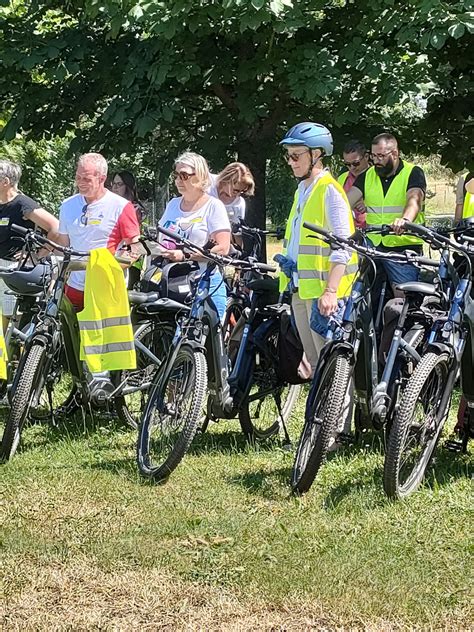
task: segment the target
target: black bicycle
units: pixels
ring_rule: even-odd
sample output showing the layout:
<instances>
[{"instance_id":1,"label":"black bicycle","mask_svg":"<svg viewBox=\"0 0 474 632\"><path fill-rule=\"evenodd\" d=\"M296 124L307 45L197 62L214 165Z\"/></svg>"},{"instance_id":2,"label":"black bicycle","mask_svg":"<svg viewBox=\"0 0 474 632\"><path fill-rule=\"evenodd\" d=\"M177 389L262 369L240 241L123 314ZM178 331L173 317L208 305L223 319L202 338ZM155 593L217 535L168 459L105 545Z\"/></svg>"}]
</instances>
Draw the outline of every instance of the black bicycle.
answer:
<instances>
[{"instance_id":1,"label":"black bicycle","mask_svg":"<svg viewBox=\"0 0 474 632\"><path fill-rule=\"evenodd\" d=\"M304 223L305 227L321 236L330 246L355 249L361 256L360 270L345 308L341 325L334 321L330 325L328 340L321 353L307 400L304 425L297 449L292 473L291 484L294 491L300 493L308 491L325 459L330 446L342 421L352 415L351 395L353 390L355 403L355 427L358 434L370 429L389 429L401 392L420 358L419 349L429 332L440 305L446 302L441 282L436 286L419 282L399 284L398 289L404 293L405 298L381 376L378 361L377 343L371 299L371 290L376 273L375 260L384 258L394 261L438 268L440 263L408 251L404 254L380 252L354 238L343 239L315 225ZM378 232L389 232L391 227L376 227Z\"/></svg>"},{"instance_id":2,"label":"black bicycle","mask_svg":"<svg viewBox=\"0 0 474 632\"><path fill-rule=\"evenodd\" d=\"M453 276L455 288L449 308L434 322L421 358L403 392L399 408L394 417L384 462L384 490L390 498L402 499L414 492L422 482L448 415L453 390L460 371L462 391L468 402L469 410L474 407L474 301L471 295L472 283L472 258L474 254L474 238L464 233L464 225L456 230L460 243L454 242L444 235L417 224L406 223L407 230L421 237L435 248L448 249L458 254L461 259Z\"/></svg>"},{"instance_id":3,"label":"black bicycle","mask_svg":"<svg viewBox=\"0 0 474 632\"><path fill-rule=\"evenodd\" d=\"M13 229L23 234L26 241L41 245L48 244L64 255L59 265L58 273L44 307L34 316L32 328L24 344L24 349L11 388L12 403L3 433L0 454L1 460L8 460L14 455L19 444L22 431L28 419L47 418L54 422L61 417L69 417L76 409L88 410L114 407L119 417L137 427L137 415L141 413L141 394L150 387L156 370L170 343L167 333L171 336L170 315L174 320L177 314L189 308L168 299L160 299L156 293L131 293L134 313L139 321L135 320L134 342L137 353L137 367L135 371L111 372L110 377L93 375L86 371L80 357L80 341L78 321L72 305L64 295L65 280L68 271L84 269L89 253L61 246L31 231L12 225ZM138 406L133 409L132 404L138 394ZM160 313L165 315L164 321L160 320Z\"/></svg>"},{"instance_id":4,"label":"black bicycle","mask_svg":"<svg viewBox=\"0 0 474 632\"><path fill-rule=\"evenodd\" d=\"M137 448L138 470L146 477L158 481L166 479L178 465L186 453L203 418L214 419L231 419L238 416L244 433L251 438L269 438L282 430L289 441L282 413L284 408L289 386L278 378L276 348L278 341L280 313L288 307L278 305L258 309L257 304L260 288L253 288L251 302L236 358L231 366L222 335L222 327L210 290L211 276L217 267L230 265L257 273L262 277L276 269L266 264L232 259L216 255L160 227L160 232L177 240L191 252L203 255L208 261L206 268L198 278L195 284L190 312L180 319L167 359L158 372L141 420ZM261 415L266 399L275 402L280 417Z\"/></svg>"}]
</instances>

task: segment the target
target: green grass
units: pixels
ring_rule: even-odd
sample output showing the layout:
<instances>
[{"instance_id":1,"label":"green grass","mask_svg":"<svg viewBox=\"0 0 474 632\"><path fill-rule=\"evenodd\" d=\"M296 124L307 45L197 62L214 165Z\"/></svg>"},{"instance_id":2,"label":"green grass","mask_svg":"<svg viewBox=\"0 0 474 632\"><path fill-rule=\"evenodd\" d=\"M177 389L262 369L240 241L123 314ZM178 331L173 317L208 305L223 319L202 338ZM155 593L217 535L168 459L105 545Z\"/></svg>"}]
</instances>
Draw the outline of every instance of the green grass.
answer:
<instances>
[{"instance_id":1,"label":"green grass","mask_svg":"<svg viewBox=\"0 0 474 632\"><path fill-rule=\"evenodd\" d=\"M466 629L473 624L469 593L472 583L472 519L468 457L440 450L425 486L404 503L391 503L384 497L381 480L383 456L376 438L366 448L349 447L329 460L309 494L302 499L290 496L288 484L293 456L276 445L254 449L245 446L236 421L218 423L205 435L198 437L189 454L167 484L156 486L140 480L134 463L135 433L112 426L106 421L86 424L76 420L58 430L36 425L25 432L22 452L1 468L1 562L3 605L1 611L4 629L129 629L143 626L149 629L333 629L338 626L378 630L424 628ZM291 424L294 435L303 409L301 404Z\"/></svg>"}]
</instances>

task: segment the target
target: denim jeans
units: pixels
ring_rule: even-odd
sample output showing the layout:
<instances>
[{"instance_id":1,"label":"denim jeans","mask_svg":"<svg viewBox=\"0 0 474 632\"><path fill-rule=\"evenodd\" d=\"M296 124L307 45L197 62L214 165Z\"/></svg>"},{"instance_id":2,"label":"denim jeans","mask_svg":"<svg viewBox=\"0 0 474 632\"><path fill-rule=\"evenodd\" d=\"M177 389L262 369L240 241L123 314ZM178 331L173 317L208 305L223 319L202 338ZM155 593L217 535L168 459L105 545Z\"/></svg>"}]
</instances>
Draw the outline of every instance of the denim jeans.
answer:
<instances>
[{"instance_id":1,"label":"denim jeans","mask_svg":"<svg viewBox=\"0 0 474 632\"><path fill-rule=\"evenodd\" d=\"M326 338L330 323L334 320L339 323L342 323L342 319L347 300L348 299L338 299L338 308L335 313L328 317L322 315L319 310L318 303L318 299L314 299L311 312L310 324L310 328L325 338Z\"/></svg>"},{"instance_id":2,"label":"denim jeans","mask_svg":"<svg viewBox=\"0 0 474 632\"><path fill-rule=\"evenodd\" d=\"M210 284L210 288L209 292L211 300L213 301L219 315L220 320L222 322L225 316L227 301L227 293L226 286L224 282L223 278L220 272L216 271L211 275Z\"/></svg>"}]
</instances>

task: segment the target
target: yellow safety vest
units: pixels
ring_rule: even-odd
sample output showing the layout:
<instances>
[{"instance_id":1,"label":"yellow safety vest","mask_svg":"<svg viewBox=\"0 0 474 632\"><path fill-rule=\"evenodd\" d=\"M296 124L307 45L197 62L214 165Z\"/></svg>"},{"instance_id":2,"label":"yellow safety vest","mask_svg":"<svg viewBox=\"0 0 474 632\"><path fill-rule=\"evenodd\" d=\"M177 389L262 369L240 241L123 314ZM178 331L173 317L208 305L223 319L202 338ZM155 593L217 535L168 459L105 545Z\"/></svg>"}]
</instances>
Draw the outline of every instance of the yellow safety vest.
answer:
<instances>
[{"instance_id":1,"label":"yellow safety vest","mask_svg":"<svg viewBox=\"0 0 474 632\"><path fill-rule=\"evenodd\" d=\"M351 233L354 232L354 224L348 200L343 188L328 172L319 178L302 209L302 218L299 239L299 248L297 260L298 288L298 293L301 299L312 299L320 297L323 293L327 284L330 267L329 257L332 249L323 241L313 237L316 235L304 227L302 222L308 222L316 224L328 230L329 228L326 218L325 199L326 192L329 185L335 186L345 200L347 207L347 215L349 220ZM358 258L356 253L352 252L350 260L346 267L345 273L340 282L337 293L337 298L348 297L358 270ZM287 222L284 243L284 254L286 254L289 240L298 205L298 195L296 191L293 205ZM279 277L280 292L284 292L288 284L288 279L282 271Z\"/></svg>"},{"instance_id":2,"label":"yellow safety vest","mask_svg":"<svg viewBox=\"0 0 474 632\"><path fill-rule=\"evenodd\" d=\"M414 167L411 163L403 162L403 167L391 183L386 195L384 195L381 181L373 166L366 171L364 201L367 208L366 221L368 226L384 224L392 224L396 218L400 218L406 205L406 196L409 177ZM387 247L416 245L424 243L420 238L404 235L392 235L382 236L376 233L369 233L370 240L376 245L382 244ZM424 205L418 214L414 223L425 224Z\"/></svg>"},{"instance_id":3,"label":"yellow safety vest","mask_svg":"<svg viewBox=\"0 0 474 632\"><path fill-rule=\"evenodd\" d=\"M466 192L463 208L463 216L462 214L463 219L465 219L474 216L474 195L468 192Z\"/></svg>"},{"instance_id":4,"label":"yellow safety vest","mask_svg":"<svg viewBox=\"0 0 474 632\"><path fill-rule=\"evenodd\" d=\"M339 175L337 179L337 182L343 187L347 179L350 172L348 171L346 171Z\"/></svg>"},{"instance_id":5,"label":"yellow safety vest","mask_svg":"<svg viewBox=\"0 0 474 632\"><path fill-rule=\"evenodd\" d=\"M7 380L7 353L3 330L3 323L2 312L0 308L0 380Z\"/></svg>"},{"instance_id":6,"label":"yellow safety vest","mask_svg":"<svg viewBox=\"0 0 474 632\"><path fill-rule=\"evenodd\" d=\"M91 251L86 271L84 297L84 310L77 314L79 324L81 344L80 359L86 361L91 373L136 368L136 358L133 331L130 315L130 309L123 270L107 248L100 248Z\"/></svg>"}]
</instances>

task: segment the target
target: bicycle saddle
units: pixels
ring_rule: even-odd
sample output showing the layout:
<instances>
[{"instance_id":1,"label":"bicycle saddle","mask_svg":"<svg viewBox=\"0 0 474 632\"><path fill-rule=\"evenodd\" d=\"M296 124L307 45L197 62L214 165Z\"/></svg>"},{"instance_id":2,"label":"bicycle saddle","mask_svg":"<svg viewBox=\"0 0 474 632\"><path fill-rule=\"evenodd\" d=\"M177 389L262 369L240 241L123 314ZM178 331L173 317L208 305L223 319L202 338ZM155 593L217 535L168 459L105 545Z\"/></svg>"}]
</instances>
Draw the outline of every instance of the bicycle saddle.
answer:
<instances>
[{"instance_id":1,"label":"bicycle saddle","mask_svg":"<svg viewBox=\"0 0 474 632\"><path fill-rule=\"evenodd\" d=\"M396 289L401 291L406 294L409 293L415 293L424 295L429 296L433 296L439 294L437 288L433 285L428 283L420 282L407 282L396 285Z\"/></svg>"}]
</instances>

